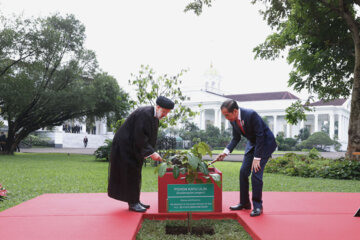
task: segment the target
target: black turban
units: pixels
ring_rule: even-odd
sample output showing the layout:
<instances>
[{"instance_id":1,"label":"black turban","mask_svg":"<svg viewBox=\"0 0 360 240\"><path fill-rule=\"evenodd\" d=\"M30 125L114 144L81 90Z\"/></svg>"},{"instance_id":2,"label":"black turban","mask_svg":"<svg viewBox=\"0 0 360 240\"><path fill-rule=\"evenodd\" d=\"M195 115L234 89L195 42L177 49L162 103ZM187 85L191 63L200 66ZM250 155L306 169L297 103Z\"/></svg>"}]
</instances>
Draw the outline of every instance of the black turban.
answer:
<instances>
[{"instance_id":1,"label":"black turban","mask_svg":"<svg viewBox=\"0 0 360 240\"><path fill-rule=\"evenodd\" d=\"M171 100L163 96L159 96L156 101L156 104L163 108L168 109L173 109L174 107L174 102Z\"/></svg>"}]
</instances>

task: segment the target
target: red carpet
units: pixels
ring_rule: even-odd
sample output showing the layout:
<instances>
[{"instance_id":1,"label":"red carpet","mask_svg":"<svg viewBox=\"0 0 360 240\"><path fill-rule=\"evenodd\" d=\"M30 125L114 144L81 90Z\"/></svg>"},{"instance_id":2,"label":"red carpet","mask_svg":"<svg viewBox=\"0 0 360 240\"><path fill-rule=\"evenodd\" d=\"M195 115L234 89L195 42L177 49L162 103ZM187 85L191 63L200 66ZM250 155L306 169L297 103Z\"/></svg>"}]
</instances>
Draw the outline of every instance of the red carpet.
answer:
<instances>
[{"instance_id":1,"label":"red carpet","mask_svg":"<svg viewBox=\"0 0 360 240\"><path fill-rule=\"evenodd\" d=\"M82 194L44 194L0 213L0 230L1 238L13 240L33 239L37 240L60 239L84 239L88 240L125 239L135 239L136 233L141 226L143 218L159 219L172 218L182 218L186 214L157 214L157 192L152 193L141 193L142 202L151 204L151 208L144 214L127 211L127 204L108 198L105 193ZM249 216L250 210L242 211L229 211L229 206L237 203L239 198L239 192L223 192L223 213L209 213L193 214L193 218L231 218L236 219L241 223L254 239L337 239L360 239L360 218L352 217L360 205L360 193L335 193L267 192L263 193L264 205L264 214L259 217L253 218Z\"/></svg>"}]
</instances>

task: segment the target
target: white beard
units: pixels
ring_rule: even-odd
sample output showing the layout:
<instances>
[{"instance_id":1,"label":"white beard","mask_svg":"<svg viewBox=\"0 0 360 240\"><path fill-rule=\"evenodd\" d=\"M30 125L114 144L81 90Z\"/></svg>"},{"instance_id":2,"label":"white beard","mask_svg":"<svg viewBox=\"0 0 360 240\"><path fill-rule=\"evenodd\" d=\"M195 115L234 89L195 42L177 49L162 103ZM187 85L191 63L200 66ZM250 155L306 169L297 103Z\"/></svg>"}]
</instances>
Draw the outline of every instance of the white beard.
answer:
<instances>
[{"instance_id":1,"label":"white beard","mask_svg":"<svg viewBox=\"0 0 360 240\"><path fill-rule=\"evenodd\" d=\"M157 109L156 110L156 118L160 119L160 115L161 116L163 111L162 110L161 108Z\"/></svg>"}]
</instances>

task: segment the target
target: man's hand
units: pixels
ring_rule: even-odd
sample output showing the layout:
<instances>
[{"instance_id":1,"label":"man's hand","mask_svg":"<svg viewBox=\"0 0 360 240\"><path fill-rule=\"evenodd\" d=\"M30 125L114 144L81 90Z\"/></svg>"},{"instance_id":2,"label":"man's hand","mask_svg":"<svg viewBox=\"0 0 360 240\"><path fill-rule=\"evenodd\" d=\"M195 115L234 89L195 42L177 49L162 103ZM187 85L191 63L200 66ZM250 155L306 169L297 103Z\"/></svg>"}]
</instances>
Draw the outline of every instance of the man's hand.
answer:
<instances>
[{"instance_id":1,"label":"man's hand","mask_svg":"<svg viewBox=\"0 0 360 240\"><path fill-rule=\"evenodd\" d=\"M217 161L223 161L224 159L227 155L228 154L222 153L218 155L215 160L214 160L209 164L212 164L216 162Z\"/></svg>"},{"instance_id":2,"label":"man's hand","mask_svg":"<svg viewBox=\"0 0 360 240\"><path fill-rule=\"evenodd\" d=\"M261 159L257 160L254 159L252 164L251 171L255 170L253 171L256 172L260 170L261 169L260 162Z\"/></svg>"},{"instance_id":3,"label":"man's hand","mask_svg":"<svg viewBox=\"0 0 360 240\"><path fill-rule=\"evenodd\" d=\"M155 152L151 155L149 156L153 159L151 160L157 161L161 161L159 162L163 161L161 157L158 153Z\"/></svg>"}]
</instances>

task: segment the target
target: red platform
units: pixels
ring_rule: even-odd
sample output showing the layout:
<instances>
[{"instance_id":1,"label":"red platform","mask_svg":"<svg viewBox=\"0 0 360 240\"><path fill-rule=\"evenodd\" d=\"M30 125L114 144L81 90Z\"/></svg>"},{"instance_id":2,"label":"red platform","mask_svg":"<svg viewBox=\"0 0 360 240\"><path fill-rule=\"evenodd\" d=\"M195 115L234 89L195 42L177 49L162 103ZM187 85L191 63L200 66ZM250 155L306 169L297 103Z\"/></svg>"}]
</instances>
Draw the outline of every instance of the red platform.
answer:
<instances>
[{"instance_id":1,"label":"red platform","mask_svg":"<svg viewBox=\"0 0 360 240\"><path fill-rule=\"evenodd\" d=\"M0 233L2 238L13 240L34 239L38 240L59 239L84 239L88 240L97 239L135 239L136 234L139 229L144 218L156 219L175 218L184 218L185 214L158 213L157 202L157 193L141 193L142 202L151 204L151 208L144 214L127 211L127 204L109 198L103 193L81 194L44 194L0 213ZM236 219L241 223L254 239L274 239L278 240L285 239L360 239L360 217L352 217L360 205L360 193L336 193L268 192L263 193L264 205L264 214L259 217L253 218L249 216L250 210L242 211L229 211L229 206L238 202L239 192L223 192L223 213L203 213L193 214L193 218L231 218Z\"/></svg>"}]
</instances>

